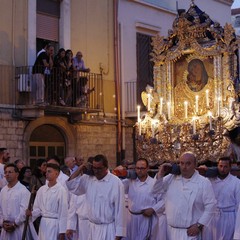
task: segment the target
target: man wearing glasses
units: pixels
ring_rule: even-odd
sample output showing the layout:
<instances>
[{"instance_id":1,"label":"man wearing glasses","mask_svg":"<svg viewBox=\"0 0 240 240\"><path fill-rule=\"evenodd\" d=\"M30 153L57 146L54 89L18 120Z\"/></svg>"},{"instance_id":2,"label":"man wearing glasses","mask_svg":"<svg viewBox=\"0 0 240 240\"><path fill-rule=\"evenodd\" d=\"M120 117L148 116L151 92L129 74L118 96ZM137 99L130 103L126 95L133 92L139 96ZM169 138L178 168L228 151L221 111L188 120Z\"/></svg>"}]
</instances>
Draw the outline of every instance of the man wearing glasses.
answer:
<instances>
[{"instance_id":1,"label":"man wearing glasses","mask_svg":"<svg viewBox=\"0 0 240 240\"><path fill-rule=\"evenodd\" d=\"M86 194L86 201L89 223L89 233L88 240L119 240L125 235L126 231L124 220L124 208L125 210L124 201L124 189L123 185L120 180L115 176L109 172L108 167L108 162L105 156L101 155L96 155L93 160L92 166L93 174L95 175L90 175L84 174L87 165L83 164L74 172L66 183L69 191L76 195Z\"/></svg>"},{"instance_id":2,"label":"man wearing glasses","mask_svg":"<svg viewBox=\"0 0 240 240\"><path fill-rule=\"evenodd\" d=\"M23 234L24 222L26 218L25 215L25 210L27 209L30 196L30 193L25 186L18 181L19 171L15 164L11 163L4 166L4 172L7 184L1 191L0 196L0 224L2 228L0 239L8 239L10 240L21 239ZM30 225L29 224L33 239L36 239L37 236L32 223Z\"/></svg>"},{"instance_id":3,"label":"man wearing glasses","mask_svg":"<svg viewBox=\"0 0 240 240\"><path fill-rule=\"evenodd\" d=\"M163 212L164 208L164 201L156 198L151 192L152 188L154 184L155 180L148 175L149 165L148 160L141 158L137 160L135 169L137 177L136 179L124 179L123 182L125 189L125 194L128 194L128 202L129 218L127 222L127 240L136 239L140 240L149 239L165 239L163 232L159 233L158 224L159 217L158 219L157 213Z\"/></svg>"}]
</instances>

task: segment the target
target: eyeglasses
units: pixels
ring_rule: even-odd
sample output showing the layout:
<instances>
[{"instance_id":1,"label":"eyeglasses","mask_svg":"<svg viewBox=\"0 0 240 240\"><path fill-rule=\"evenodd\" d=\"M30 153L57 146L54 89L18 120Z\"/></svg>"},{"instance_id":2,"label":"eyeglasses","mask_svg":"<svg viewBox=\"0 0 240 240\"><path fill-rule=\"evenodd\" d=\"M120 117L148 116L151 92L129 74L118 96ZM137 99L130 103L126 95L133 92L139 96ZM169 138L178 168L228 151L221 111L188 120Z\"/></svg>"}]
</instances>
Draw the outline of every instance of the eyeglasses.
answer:
<instances>
[{"instance_id":1,"label":"eyeglasses","mask_svg":"<svg viewBox=\"0 0 240 240\"><path fill-rule=\"evenodd\" d=\"M134 169L139 170L146 170L148 168L141 167L137 167Z\"/></svg>"},{"instance_id":2,"label":"eyeglasses","mask_svg":"<svg viewBox=\"0 0 240 240\"><path fill-rule=\"evenodd\" d=\"M7 174L11 174L15 172L13 171L6 171L4 172L5 176Z\"/></svg>"},{"instance_id":3,"label":"eyeglasses","mask_svg":"<svg viewBox=\"0 0 240 240\"><path fill-rule=\"evenodd\" d=\"M103 167L92 167L93 170L100 171L104 169L105 169L104 165Z\"/></svg>"}]
</instances>

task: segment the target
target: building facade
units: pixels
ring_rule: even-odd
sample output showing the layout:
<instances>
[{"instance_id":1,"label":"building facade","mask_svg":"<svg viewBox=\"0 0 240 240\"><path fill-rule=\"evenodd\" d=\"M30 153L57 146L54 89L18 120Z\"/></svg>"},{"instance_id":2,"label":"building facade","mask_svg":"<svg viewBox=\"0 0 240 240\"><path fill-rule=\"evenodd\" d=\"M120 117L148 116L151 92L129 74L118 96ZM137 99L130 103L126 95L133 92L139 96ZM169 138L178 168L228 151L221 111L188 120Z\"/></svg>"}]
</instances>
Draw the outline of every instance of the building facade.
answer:
<instances>
[{"instance_id":1,"label":"building facade","mask_svg":"<svg viewBox=\"0 0 240 240\"><path fill-rule=\"evenodd\" d=\"M61 157L82 155L86 158L98 154L105 154L110 162L110 167L113 167L123 159L134 160L134 124L136 120L136 106L141 103L140 94L147 84L152 84L152 63L149 56L151 49L151 37L157 34L167 36L178 9L188 9L191 1L187 0L179 1L167 1L145 0L56 0L3 0L1 4L0 25L0 80L1 84L0 105L0 146L8 148L13 159L20 158L33 166L36 158L44 158L55 154ZM30 101L31 91L31 68L36 58L36 53L40 48L43 40L50 40L55 48L55 53L60 48L71 49L75 55L80 50L83 54L85 65L91 69L91 74L87 75L89 82L96 90L90 97L90 107L66 106L36 106ZM231 0L200 0L194 0L197 5L214 19L217 19L222 26L227 22L231 22Z\"/></svg>"}]
</instances>

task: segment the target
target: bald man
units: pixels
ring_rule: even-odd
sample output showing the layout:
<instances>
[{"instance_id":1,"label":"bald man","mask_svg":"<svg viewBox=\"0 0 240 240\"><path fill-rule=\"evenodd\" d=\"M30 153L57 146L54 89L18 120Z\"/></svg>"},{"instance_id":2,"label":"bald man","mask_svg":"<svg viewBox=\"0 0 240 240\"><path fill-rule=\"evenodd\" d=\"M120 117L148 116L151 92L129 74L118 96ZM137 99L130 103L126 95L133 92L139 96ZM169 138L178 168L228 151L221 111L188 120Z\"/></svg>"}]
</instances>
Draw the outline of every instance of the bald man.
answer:
<instances>
[{"instance_id":1,"label":"bald man","mask_svg":"<svg viewBox=\"0 0 240 240\"><path fill-rule=\"evenodd\" d=\"M68 168L70 172L70 176L71 175L78 169L78 166L77 166L75 157L66 157L64 160L65 164Z\"/></svg>"},{"instance_id":2,"label":"bald man","mask_svg":"<svg viewBox=\"0 0 240 240\"><path fill-rule=\"evenodd\" d=\"M180 166L181 174L177 175L169 174L165 176L169 171L167 165L168 164L162 164L156 177L157 180L154 186L153 193L163 195L165 198L165 205L167 221L167 235L169 240L174 240L178 239L187 240L193 239L196 240L201 239L202 228L209 223L212 217L216 207L216 202L212 186L209 180L202 176L195 170L196 164L196 158L194 154L190 152L184 152L180 158Z\"/></svg>"}]
</instances>

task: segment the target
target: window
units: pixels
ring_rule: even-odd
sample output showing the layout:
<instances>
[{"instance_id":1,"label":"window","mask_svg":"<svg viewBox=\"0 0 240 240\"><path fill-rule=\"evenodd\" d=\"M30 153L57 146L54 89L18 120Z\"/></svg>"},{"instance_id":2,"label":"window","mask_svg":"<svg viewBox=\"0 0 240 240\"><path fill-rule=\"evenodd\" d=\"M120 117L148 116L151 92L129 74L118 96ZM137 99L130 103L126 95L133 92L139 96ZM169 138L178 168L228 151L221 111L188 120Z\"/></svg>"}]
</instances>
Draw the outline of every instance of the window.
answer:
<instances>
[{"instance_id":1,"label":"window","mask_svg":"<svg viewBox=\"0 0 240 240\"><path fill-rule=\"evenodd\" d=\"M146 90L145 89L147 85L148 84L152 86L153 86L153 63L151 59L150 53L152 52L153 48L151 44L152 40L152 36L141 33L137 33L137 104L142 106L141 93Z\"/></svg>"},{"instance_id":2,"label":"window","mask_svg":"<svg viewBox=\"0 0 240 240\"><path fill-rule=\"evenodd\" d=\"M37 34L37 47L37 52L42 49L42 43L44 40L48 40L54 43L55 47L58 47L59 37L59 28L60 8L60 1L52 0L37 0L37 24L36 28Z\"/></svg>"},{"instance_id":3,"label":"window","mask_svg":"<svg viewBox=\"0 0 240 240\"><path fill-rule=\"evenodd\" d=\"M29 163L32 168L35 164L36 160L41 158L45 159L48 157L56 155L58 156L62 164L65 157L66 152L65 145L65 141L63 136L59 129L52 125L42 125L37 128L32 132L29 144Z\"/></svg>"}]
</instances>

